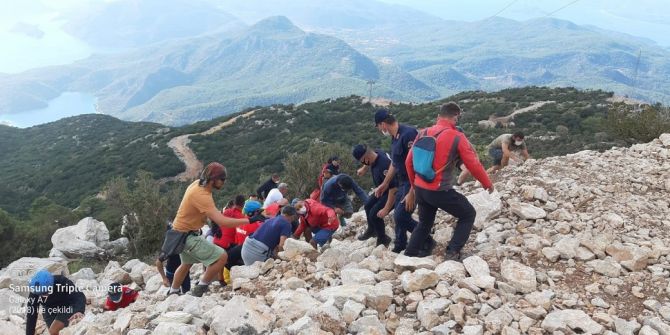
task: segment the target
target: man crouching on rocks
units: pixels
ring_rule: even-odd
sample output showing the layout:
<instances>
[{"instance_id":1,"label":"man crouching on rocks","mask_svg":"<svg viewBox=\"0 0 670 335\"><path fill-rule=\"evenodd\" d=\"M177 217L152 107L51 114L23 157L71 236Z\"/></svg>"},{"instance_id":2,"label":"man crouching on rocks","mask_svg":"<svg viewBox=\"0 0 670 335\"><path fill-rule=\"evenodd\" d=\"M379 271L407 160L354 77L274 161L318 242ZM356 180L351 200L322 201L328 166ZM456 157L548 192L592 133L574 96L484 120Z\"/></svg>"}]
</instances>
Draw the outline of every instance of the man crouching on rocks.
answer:
<instances>
[{"instance_id":1,"label":"man crouching on rocks","mask_svg":"<svg viewBox=\"0 0 670 335\"><path fill-rule=\"evenodd\" d=\"M195 181L187 188L173 223L173 229L182 233L188 234L184 248L180 255L182 264L176 270L169 294L178 294L182 283L194 263L201 263L207 267L199 282L192 290L192 295L199 297L203 295L208 289L210 282L220 274L227 261L227 253L217 245L207 242L205 238L200 235L200 229L205 225L207 217L222 228L232 228L249 223L249 218L235 219L226 217L216 208L212 193L213 189L220 190L225 183L227 172L224 166L217 162L212 162L203 169L199 179Z\"/></svg>"}]
</instances>

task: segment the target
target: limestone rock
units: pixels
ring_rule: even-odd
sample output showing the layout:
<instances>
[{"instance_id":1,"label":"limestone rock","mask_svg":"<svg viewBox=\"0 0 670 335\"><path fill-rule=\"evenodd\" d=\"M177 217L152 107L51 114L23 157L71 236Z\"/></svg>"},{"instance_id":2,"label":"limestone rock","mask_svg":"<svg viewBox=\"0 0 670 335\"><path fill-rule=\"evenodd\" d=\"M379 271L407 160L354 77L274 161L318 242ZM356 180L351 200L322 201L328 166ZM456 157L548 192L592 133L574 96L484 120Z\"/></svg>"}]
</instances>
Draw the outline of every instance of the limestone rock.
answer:
<instances>
[{"instance_id":1,"label":"limestone rock","mask_svg":"<svg viewBox=\"0 0 670 335\"><path fill-rule=\"evenodd\" d=\"M315 249L307 242L291 238L288 238L284 244L283 249L279 256L283 259L290 260L294 259L299 256L311 257L316 258L319 252Z\"/></svg>"},{"instance_id":2,"label":"limestone rock","mask_svg":"<svg viewBox=\"0 0 670 335\"><path fill-rule=\"evenodd\" d=\"M350 268L345 268L340 272L342 282L344 285L353 284L360 284L375 285L376 283L375 275L372 271L364 269Z\"/></svg>"},{"instance_id":3,"label":"limestone rock","mask_svg":"<svg viewBox=\"0 0 670 335\"><path fill-rule=\"evenodd\" d=\"M109 231L103 222L88 217L81 220L75 225L58 229L53 234L51 240L53 247L62 253L67 257L72 258L94 258L105 254L105 250L100 246L109 241Z\"/></svg>"},{"instance_id":4,"label":"limestone rock","mask_svg":"<svg viewBox=\"0 0 670 335\"><path fill-rule=\"evenodd\" d=\"M510 211L522 219L527 220L535 220L545 218L547 215L543 209L539 208L527 203L511 203L510 206Z\"/></svg>"},{"instance_id":5,"label":"limestone rock","mask_svg":"<svg viewBox=\"0 0 670 335\"><path fill-rule=\"evenodd\" d=\"M421 323L422 326L427 329L430 329L438 325L440 321L440 317L451 303L448 299L442 298L427 300L423 300L418 304L417 311L417 317Z\"/></svg>"},{"instance_id":6,"label":"limestone rock","mask_svg":"<svg viewBox=\"0 0 670 335\"><path fill-rule=\"evenodd\" d=\"M410 257L402 254L395 257L394 263L397 269L401 271L404 270L408 270L413 271L417 269L435 269L436 265L435 261L430 258L424 257Z\"/></svg>"},{"instance_id":7,"label":"limestone rock","mask_svg":"<svg viewBox=\"0 0 670 335\"><path fill-rule=\"evenodd\" d=\"M490 276L490 269L487 262L480 257L475 255L476 256L471 256L463 259L463 264L466 270L470 275L470 276L475 277Z\"/></svg>"},{"instance_id":8,"label":"limestone rock","mask_svg":"<svg viewBox=\"0 0 670 335\"><path fill-rule=\"evenodd\" d=\"M591 319L585 312L578 310L567 309L565 310L559 310L553 311L546 316L541 325L544 330L550 332L560 331L565 332L577 332L595 334L600 334L604 331L604 327Z\"/></svg>"},{"instance_id":9,"label":"limestone rock","mask_svg":"<svg viewBox=\"0 0 670 335\"><path fill-rule=\"evenodd\" d=\"M408 271L403 273L400 277L403 289L407 292L411 292L421 290L428 288L433 287L439 282L439 277L435 271L430 270L421 268L413 272Z\"/></svg>"},{"instance_id":10,"label":"limestone rock","mask_svg":"<svg viewBox=\"0 0 670 335\"><path fill-rule=\"evenodd\" d=\"M537 283L535 271L534 269L512 260L505 259L502 263L501 268L501 272L502 276L505 280L519 291L523 293L529 293L536 290Z\"/></svg>"},{"instance_id":11,"label":"limestone rock","mask_svg":"<svg viewBox=\"0 0 670 335\"><path fill-rule=\"evenodd\" d=\"M473 205L477 214L475 219L474 226L481 229L487 221L499 215L502 209L502 202L498 193L489 194L488 191L484 190L467 196L468 201Z\"/></svg>"},{"instance_id":12,"label":"limestone rock","mask_svg":"<svg viewBox=\"0 0 670 335\"><path fill-rule=\"evenodd\" d=\"M226 303L226 307L216 306L207 313L207 318L212 320L210 325L211 329L217 334L232 334L244 332L262 333L268 331L275 322L276 319L275 312L267 306L254 299L236 295Z\"/></svg>"}]
</instances>

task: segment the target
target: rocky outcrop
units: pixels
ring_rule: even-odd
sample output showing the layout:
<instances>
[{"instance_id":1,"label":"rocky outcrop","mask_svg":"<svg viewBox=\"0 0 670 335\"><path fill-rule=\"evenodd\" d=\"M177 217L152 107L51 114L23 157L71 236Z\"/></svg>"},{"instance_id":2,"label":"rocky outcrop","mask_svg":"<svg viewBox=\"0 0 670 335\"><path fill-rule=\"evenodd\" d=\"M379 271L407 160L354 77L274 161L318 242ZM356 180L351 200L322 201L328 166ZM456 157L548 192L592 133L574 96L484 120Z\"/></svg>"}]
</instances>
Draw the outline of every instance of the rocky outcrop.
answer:
<instances>
[{"instance_id":1,"label":"rocky outcrop","mask_svg":"<svg viewBox=\"0 0 670 335\"><path fill-rule=\"evenodd\" d=\"M482 193L475 183L467 183L459 189L477 205L478 220L461 262L444 260L443 252L453 231L454 218L442 212L438 213L435 229L438 246L431 257L415 258L395 254L371 241L357 241L354 236L366 226L364 216L358 213L337 233L329 248L319 254L305 242L290 241L281 258L232 269L233 285L221 287L216 282L204 297L166 295L160 277L151 266L134 259L125 263L110 262L102 273L96 274L90 269L83 269L69 276L79 285L106 285L113 280L120 280L141 290L139 300L125 310L102 313L100 307L105 298L91 290L84 291L91 302L83 321L66 329L65 334L426 334L573 334L670 334L670 199L670 137L664 142L660 140L627 148L618 148L602 153L588 151L566 156L527 161L524 165L504 169L495 177L497 194ZM0 300L0 304L18 298L8 287L15 279L8 274L18 268L44 266L63 270L65 262L58 259L21 259L0 273ZM0 334L9 333L22 326L23 316L0 310ZM194 279L203 272L202 265L193 265L191 275Z\"/></svg>"},{"instance_id":2,"label":"rocky outcrop","mask_svg":"<svg viewBox=\"0 0 670 335\"><path fill-rule=\"evenodd\" d=\"M126 252L128 247L128 241L125 237L112 241L109 240L109 232L104 222L98 221L90 217L81 220L75 225L58 229L52 236L51 240L53 245L51 256L71 258L96 258L105 259L108 257Z\"/></svg>"}]
</instances>

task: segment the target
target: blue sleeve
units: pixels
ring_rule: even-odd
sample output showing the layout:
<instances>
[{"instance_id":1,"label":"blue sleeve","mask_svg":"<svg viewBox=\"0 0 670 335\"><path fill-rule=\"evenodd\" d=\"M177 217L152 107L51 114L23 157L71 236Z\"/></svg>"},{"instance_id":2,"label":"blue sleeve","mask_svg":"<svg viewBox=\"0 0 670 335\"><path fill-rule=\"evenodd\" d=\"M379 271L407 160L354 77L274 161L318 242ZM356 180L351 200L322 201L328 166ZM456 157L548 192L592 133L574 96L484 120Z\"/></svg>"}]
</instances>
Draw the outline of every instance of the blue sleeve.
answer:
<instances>
[{"instance_id":1,"label":"blue sleeve","mask_svg":"<svg viewBox=\"0 0 670 335\"><path fill-rule=\"evenodd\" d=\"M363 203L366 203L368 200L368 196L359 185L355 182L353 184L353 189L356 195L361 199Z\"/></svg>"}]
</instances>

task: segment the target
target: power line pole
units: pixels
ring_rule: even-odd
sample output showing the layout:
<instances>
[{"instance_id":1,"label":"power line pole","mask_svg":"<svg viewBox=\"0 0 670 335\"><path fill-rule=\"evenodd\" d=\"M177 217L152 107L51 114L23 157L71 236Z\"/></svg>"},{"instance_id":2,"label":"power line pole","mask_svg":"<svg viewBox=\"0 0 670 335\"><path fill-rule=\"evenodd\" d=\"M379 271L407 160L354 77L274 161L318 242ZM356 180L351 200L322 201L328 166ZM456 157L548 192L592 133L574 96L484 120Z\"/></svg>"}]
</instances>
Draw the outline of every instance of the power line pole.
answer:
<instances>
[{"instance_id":1,"label":"power line pole","mask_svg":"<svg viewBox=\"0 0 670 335\"><path fill-rule=\"evenodd\" d=\"M368 80L367 83L369 86L369 101L372 105L372 89L375 82L374 80Z\"/></svg>"}]
</instances>

